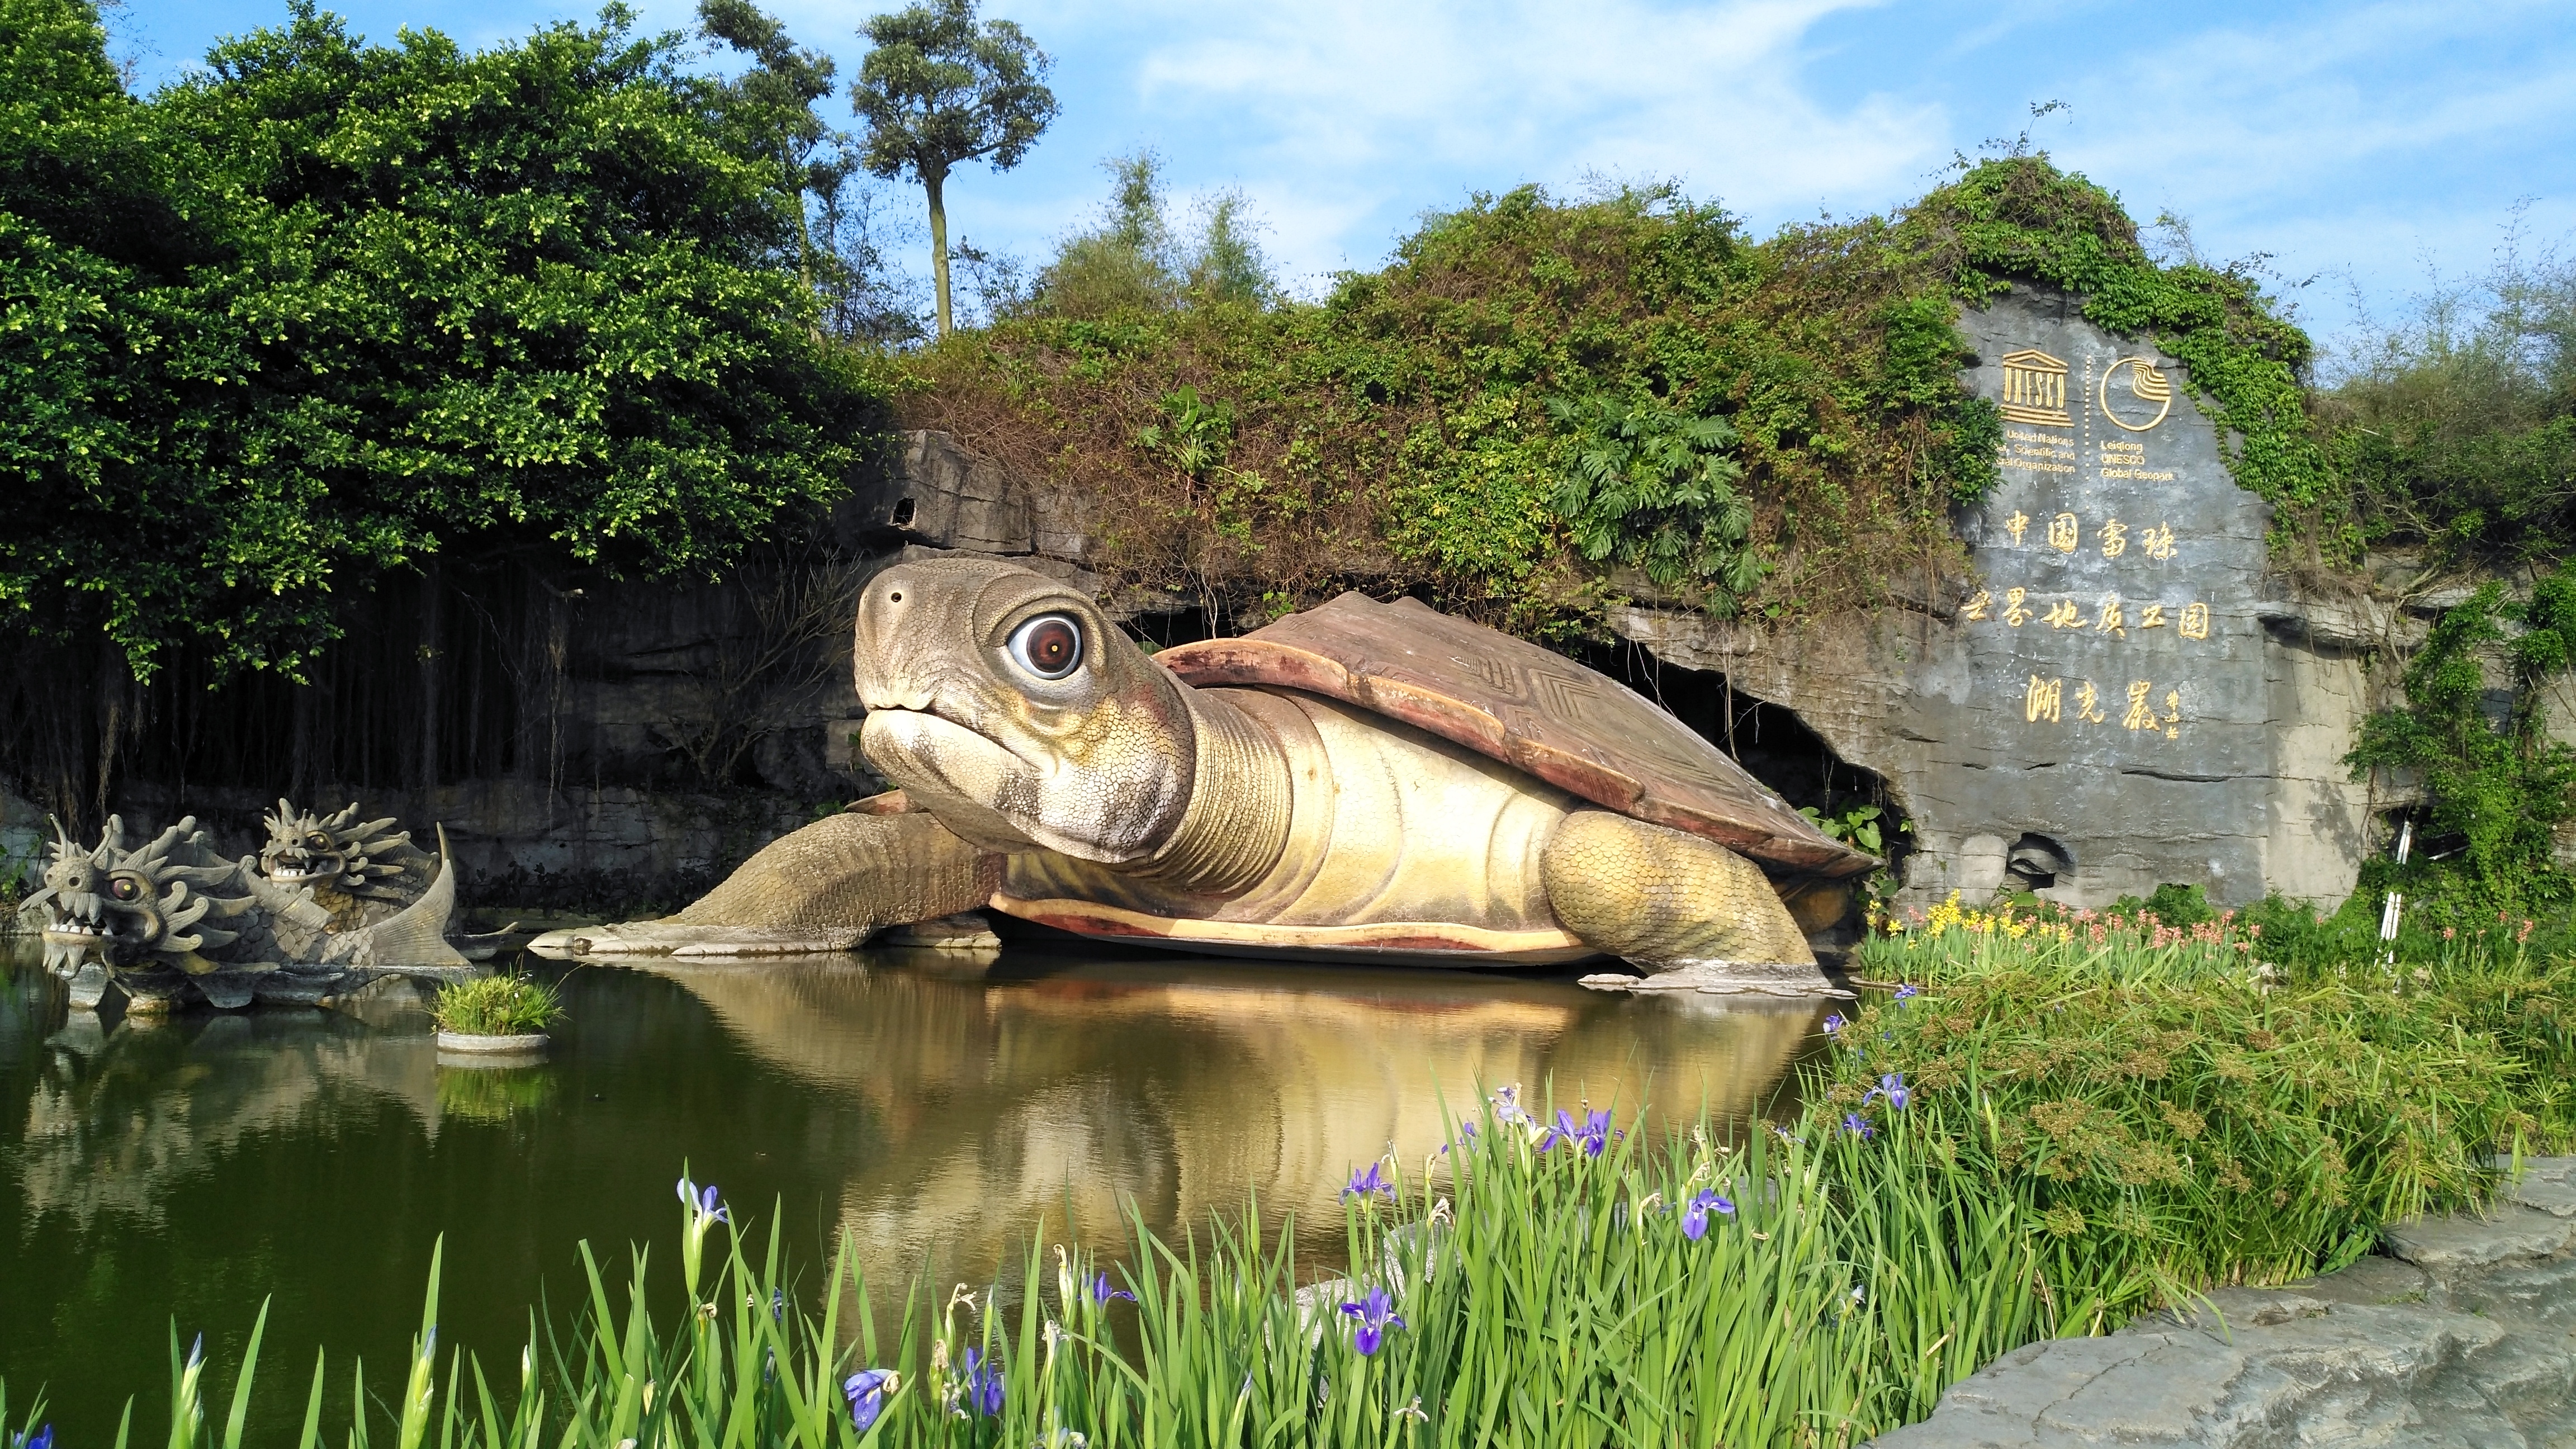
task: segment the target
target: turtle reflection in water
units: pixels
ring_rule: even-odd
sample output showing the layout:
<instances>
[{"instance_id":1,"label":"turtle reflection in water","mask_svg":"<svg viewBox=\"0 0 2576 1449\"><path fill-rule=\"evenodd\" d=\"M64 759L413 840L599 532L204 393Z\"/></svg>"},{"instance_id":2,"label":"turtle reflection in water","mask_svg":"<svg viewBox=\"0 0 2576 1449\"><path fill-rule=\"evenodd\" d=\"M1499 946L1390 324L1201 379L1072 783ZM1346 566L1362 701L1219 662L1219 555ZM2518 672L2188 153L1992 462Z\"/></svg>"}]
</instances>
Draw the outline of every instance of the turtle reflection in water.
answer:
<instances>
[{"instance_id":1,"label":"turtle reflection in water","mask_svg":"<svg viewBox=\"0 0 2576 1449\"><path fill-rule=\"evenodd\" d=\"M1616 682L1535 646L1404 601L1385 606L1353 593L1245 636L1146 654L1082 595L1037 572L991 560L945 559L890 567L865 588L857 615L855 671L866 760L901 788L773 842L706 896L669 919L550 932L536 949L575 955L728 955L854 948L873 931L984 906L1087 936L1218 952L1472 966L1625 958L1647 975L1597 974L1586 984L1802 993L1828 991L1790 903L1843 895L1807 887L1869 869L1876 861L1826 837L1707 742Z\"/></svg>"}]
</instances>

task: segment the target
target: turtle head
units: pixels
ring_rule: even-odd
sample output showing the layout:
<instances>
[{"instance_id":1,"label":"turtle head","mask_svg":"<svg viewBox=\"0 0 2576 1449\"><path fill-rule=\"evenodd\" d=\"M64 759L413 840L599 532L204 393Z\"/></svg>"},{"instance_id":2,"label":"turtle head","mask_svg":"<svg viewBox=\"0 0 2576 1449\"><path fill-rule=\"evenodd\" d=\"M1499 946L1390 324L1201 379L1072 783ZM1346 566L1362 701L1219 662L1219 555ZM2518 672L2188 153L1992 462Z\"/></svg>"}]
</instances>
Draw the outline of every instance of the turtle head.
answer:
<instances>
[{"instance_id":1,"label":"turtle head","mask_svg":"<svg viewBox=\"0 0 2576 1449\"><path fill-rule=\"evenodd\" d=\"M853 663L857 693L867 713L859 744L868 761L956 834L986 849L1007 852L1039 847L1113 866L1148 859L1176 831L1192 797L1197 735L1184 687L1111 623L1088 597L1034 571L988 559L945 559L894 566L877 575L861 593Z\"/></svg>"}]
</instances>

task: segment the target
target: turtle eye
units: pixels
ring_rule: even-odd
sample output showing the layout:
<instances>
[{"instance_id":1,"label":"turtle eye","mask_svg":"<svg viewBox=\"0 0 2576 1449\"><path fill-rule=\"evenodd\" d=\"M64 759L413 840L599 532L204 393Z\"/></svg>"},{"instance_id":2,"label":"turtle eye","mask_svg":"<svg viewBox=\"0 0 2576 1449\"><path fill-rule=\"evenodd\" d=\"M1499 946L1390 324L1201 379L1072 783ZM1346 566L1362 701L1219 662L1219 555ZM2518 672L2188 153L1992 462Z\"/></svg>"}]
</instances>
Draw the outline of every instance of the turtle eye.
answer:
<instances>
[{"instance_id":1,"label":"turtle eye","mask_svg":"<svg viewBox=\"0 0 2576 1449\"><path fill-rule=\"evenodd\" d=\"M142 883L136 876L120 875L109 881L109 893L119 900L129 902L139 899L143 893Z\"/></svg>"},{"instance_id":2,"label":"turtle eye","mask_svg":"<svg viewBox=\"0 0 2576 1449\"><path fill-rule=\"evenodd\" d=\"M1067 614L1051 613L1030 618L1015 630L1007 643L1010 654L1021 667L1042 680L1060 680L1070 676L1083 660L1083 636L1077 621Z\"/></svg>"}]
</instances>

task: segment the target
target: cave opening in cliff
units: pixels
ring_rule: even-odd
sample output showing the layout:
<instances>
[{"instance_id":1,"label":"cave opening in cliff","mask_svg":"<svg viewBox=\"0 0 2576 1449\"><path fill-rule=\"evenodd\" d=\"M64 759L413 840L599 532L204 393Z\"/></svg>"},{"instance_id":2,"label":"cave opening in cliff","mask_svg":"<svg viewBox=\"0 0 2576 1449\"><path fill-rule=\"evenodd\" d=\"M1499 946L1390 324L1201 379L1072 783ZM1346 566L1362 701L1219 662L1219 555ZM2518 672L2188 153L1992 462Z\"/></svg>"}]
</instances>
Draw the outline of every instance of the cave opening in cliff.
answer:
<instances>
[{"instance_id":1,"label":"cave opening in cliff","mask_svg":"<svg viewBox=\"0 0 2576 1449\"><path fill-rule=\"evenodd\" d=\"M1592 644L1575 652L1577 658L1668 710L1681 722L1728 753L1759 781L1780 794L1793 808L1812 809L1830 821L1875 807L1877 816L1854 824L1875 825L1880 841L1873 851L1895 864L1911 845L1904 812L1880 774L1846 761L1788 705L1759 699L1733 688L1726 673L1667 664L1641 645L1625 641L1611 645Z\"/></svg>"}]
</instances>

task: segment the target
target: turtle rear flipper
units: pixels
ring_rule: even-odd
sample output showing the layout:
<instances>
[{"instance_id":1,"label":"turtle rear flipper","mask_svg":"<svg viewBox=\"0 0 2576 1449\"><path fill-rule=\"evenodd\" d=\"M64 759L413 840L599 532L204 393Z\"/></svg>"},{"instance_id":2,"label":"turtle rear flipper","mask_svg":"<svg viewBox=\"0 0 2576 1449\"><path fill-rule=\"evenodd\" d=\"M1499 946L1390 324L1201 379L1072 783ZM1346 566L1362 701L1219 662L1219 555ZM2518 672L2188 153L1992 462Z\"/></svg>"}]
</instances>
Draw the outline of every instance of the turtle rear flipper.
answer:
<instances>
[{"instance_id":1,"label":"turtle rear flipper","mask_svg":"<svg viewBox=\"0 0 2576 1449\"><path fill-rule=\"evenodd\" d=\"M530 949L547 956L751 956L851 950L882 927L934 920L985 905L1000 884L1000 859L963 841L925 812L876 813L860 808L826 817L766 845L707 895L673 916L657 920L551 931L531 943Z\"/></svg>"},{"instance_id":2,"label":"turtle rear flipper","mask_svg":"<svg viewBox=\"0 0 2576 1449\"><path fill-rule=\"evenodd\" d=\"M1758 867L1715 841L1596 808L1569 813L1544 848L1541 863L1550 906L1563 926L1586 943L1647 969L1644 980L1608 974L1584 978L1584 985L1616 990L1694 990L1811 996L1835 991L1776 889Z\"/></svg>"}]
</instances>

